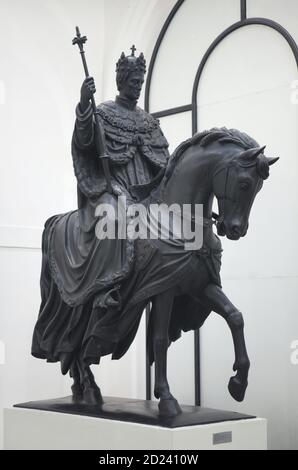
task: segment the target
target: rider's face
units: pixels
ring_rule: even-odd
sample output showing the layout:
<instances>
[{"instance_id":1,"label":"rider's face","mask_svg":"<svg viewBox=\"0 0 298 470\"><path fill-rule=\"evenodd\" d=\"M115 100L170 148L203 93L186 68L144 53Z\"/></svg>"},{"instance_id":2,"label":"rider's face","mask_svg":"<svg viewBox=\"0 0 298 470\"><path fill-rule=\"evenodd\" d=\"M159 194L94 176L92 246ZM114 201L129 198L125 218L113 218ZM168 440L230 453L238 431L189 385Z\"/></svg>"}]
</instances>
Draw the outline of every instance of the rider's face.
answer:
<instances>
[{"instance_id":1,"label":"rider's face","mask_svg":"<svg viewBox=\"0 0 298 470\"><path fill-rule=\"evenodd\" d=\"M123 85L122 89L120 91L120 96L127 98L128 100L135 101L139 99L141 92L142 86L144 82L144 73L139 72L135 72L130 74L127 79Z\"/></svg>"}]
</instances>

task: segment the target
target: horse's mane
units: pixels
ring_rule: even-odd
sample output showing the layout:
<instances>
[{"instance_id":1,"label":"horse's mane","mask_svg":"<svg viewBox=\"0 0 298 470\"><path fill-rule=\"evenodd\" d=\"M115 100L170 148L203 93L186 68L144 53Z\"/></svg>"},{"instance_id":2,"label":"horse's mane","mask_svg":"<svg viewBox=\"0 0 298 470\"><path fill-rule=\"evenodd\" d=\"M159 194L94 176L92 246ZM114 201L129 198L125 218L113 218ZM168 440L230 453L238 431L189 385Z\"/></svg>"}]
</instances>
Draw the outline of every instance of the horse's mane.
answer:
<instances>
[{"instance_id":1,"label":"horse's mane","mask_svg":"<svg viewBox=\"0 0 298 470\"><path fill-rule=\"evenodd\" d=\"M228 143L233 143L246 150L252 148L259 147L259 144L251 137L245 133L235 129L228 129L224 127L222 128L214 128L197 133L192 137L181 143L172 154L165 176L165 183L171 177L176 166L180 158L188 148L194 145L198 145L205 147L215 142Z\"/></svg>"}]
</instances>

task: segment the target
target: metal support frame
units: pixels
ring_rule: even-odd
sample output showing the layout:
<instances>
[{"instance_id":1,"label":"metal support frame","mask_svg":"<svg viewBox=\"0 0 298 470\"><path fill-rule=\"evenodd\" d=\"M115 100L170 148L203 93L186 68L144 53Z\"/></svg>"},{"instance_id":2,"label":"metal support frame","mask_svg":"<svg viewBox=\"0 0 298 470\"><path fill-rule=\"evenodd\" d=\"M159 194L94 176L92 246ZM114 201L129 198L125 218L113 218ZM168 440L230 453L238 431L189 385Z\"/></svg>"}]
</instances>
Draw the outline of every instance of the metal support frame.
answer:
<instances>
[{"instance_id":1,"label":"metal support frame","mask_svg":"<svg viewBox=\"0 0 298 470\"><path fill-rule=\"evenodd\" d=\"M288 31L280 24L270 19L257 17L253 18L247 18L247 0L240 0L240 21L233 24L225 30L214 40L205 53L198 67L193 86L192 93L191 103L186 105L173 108L152 113L157 118L188 112L192 112L192 134L198 133L198 91L201 77L206 64L209 58L219 44L227 37L235 31L243 27L254 25L258 25L272 28L284 37L292 50L298 69L298 45ZM173 19L182 5L188 0L178 0L169 15L159 35L154 48L149 66L145 92L145 110L150 113L150 99L151 83L156 60L160 47L168 29ZM194 336L195 377L195 404L199 406L201 403L200 365L200 337L199 330L196 330ZM149 363L147 358L146 365L146 399L151 400L151 371ZM150 309L147 306L146 315L147 325L148 325Z\"/></svg>"}]
</instances>

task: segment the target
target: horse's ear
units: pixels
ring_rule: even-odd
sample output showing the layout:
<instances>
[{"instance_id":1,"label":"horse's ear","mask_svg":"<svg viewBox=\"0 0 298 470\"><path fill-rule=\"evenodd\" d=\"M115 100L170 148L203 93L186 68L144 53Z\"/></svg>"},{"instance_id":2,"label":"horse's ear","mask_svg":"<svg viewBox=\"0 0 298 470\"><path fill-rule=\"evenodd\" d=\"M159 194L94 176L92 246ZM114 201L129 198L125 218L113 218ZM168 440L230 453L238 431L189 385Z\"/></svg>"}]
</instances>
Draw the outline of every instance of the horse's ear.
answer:
<instances>
[{"instance_id":1,"label":"horse's ear","mask_svg":"<svg viewBox=\"0 0 298 470\"><path fill-rule=\"evenodd\" d=\"M279 157L275 157L277 158L267 158L268 165L271 166L276 163L279 159Z\"/></svg>"},{"instance_id":2,"label":"horse's ear","mask_svg":"<svg viewBox=\"0 0 298 470\"><path fill-rule=\"evenodd\" d=\"M239 158L242 163L245 164L249 164L255 162L258 156L263 153L266 147L265 145L264 147L260 148L261 147L253 148L249 149L245 151L241 154Z\"/></svg>"}]
</instances>

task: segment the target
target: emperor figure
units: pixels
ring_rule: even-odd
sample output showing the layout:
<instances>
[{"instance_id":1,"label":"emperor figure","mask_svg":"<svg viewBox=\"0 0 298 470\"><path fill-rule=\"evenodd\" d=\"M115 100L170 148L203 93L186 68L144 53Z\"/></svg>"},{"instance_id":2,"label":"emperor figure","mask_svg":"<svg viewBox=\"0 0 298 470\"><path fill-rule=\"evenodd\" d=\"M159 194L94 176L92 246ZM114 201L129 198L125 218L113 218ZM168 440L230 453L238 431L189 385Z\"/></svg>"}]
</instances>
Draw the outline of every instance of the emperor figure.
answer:
<instances>
[{"instance_id":1,"label":"emperor figure","mask_svg":"<svg viewBox=\"0 0 298 470\"><path fill-rule=\"evenodd\" d=\"M80 101L76 108L76 119L72 142L72 152L74 169L77 180L78 210L52 217L46 222L43 234L42 249L43 256L41 279L41 291L42 299L38 320L33 333L32 354L36 357L45 359L50 362L60 362L63 375L69 372L75 381L72 389L74 399L92 403L101 401L100 391L95 382L89 366L98 363L101 356L112 353L115 359L121 357L131 342L132 338L121 342L125 335L124 331L109 331L104 325L113 325L113 315L119 315L121 301L120 288L126 282L133 268L135 256L135 248L133 240L100 239L96 236L97 210L104 202L117 206L117 198L121 195L126 197L128 204L141 200L160 182L168 162L168 144L160 128L158 120L137 106L146 72L146 64L143 54L135 55L136 50L133 45L131 55L122 54L116 65L116 80L119 93L115 100L102 103L97 108L102 132L105 138L111 172L112 193L107 191L107 184L95 145L95 121L90 101L96 90L93 78L86 78L82 84ZM122 325L125 330L125 319Z\"/></svg>"}]
</instances>

